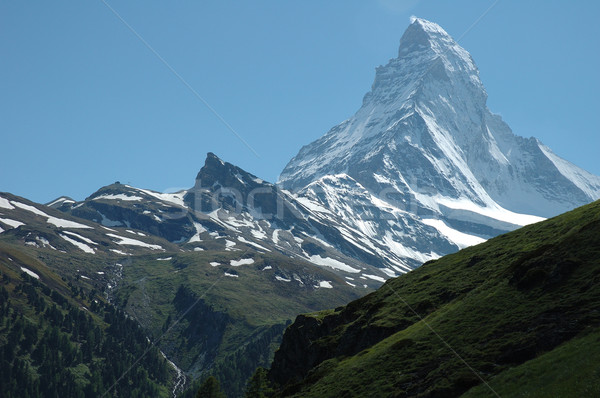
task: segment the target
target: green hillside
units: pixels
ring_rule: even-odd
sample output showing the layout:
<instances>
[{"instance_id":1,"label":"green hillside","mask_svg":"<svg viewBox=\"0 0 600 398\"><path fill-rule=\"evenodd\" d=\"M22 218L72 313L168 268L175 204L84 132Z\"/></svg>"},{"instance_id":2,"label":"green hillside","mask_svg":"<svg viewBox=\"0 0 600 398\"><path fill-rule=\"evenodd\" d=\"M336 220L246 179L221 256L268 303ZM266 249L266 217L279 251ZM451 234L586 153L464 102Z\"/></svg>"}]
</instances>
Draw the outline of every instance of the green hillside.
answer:
<instances>
[{"instance_id":1,"label":"green hillside","mask_svg":"<svg viewBox=\"0 0 600 398\"><path fill-rule=\"evenodd\" d=\"M359 291L346 284L342 278L298 260L274 253L204 251L189 253L175 253L164 256L142 256L124 260L120 279L114 293L114 302L140 323L154 342L160 338L159 347L193 379L211 374L217 376L230 396L241 396L247 380L257 366L268 366L285 328L298 313L341 305L359 297ZM323 280L331 281L332 288L314 288ZM238 259L253 259L251 264L232 266Z\"/></svg>"},{"instance_id":2,"label":"green hillside","mask_svg":"<svg viewBox=\"0 0 600 398\"><path fill-rule=\"evenodd\" d=\"M598 396L600 392L600 360L598 355L600 330L600 201L549 220L523 228L426 264L411 273L389 281L376 292L335 310L300 316L287 330L269 374L281 396L316 397L376 396L403 397L494 397L546 397L550 396L573 397Z\"/></svg>"},{"instance_id":3,"label":"green hillside","mask_svg":"<svg viewBox=\"0 0 600 398\"><path fill-rule=\"evenodd\" d=\"M64 280L42 263L17 248L0 243L0 389L2 397L96 397L100 396L157 397L171 397L170 386L174 371L156 348L152 347L139 325L100 297L95 290Z\"/></svg>"},{"instance_id":4,"label":"green hillside","mask_svg":"<svg viewBox=\"0 0 600 398\"><path fill-rule=\"evenodd\" d=\"M298 313L310 312L344 304L372 290L366 286L355 288L338 275L301 259L253 244L251 238L233 241L227 234L207 231L193 243L175 244L148 231L144 232L134 227L104 226L3 192L2 219L11 224L0 236L0 269L5 276L2 282L7 294L2 296L4 322L0 326L0 354L7 350L2 375L10 375L19 370L25 376L16 379L6 376L12 392L33 388L28 394L49 396L67 391L66 396L77 396L82 390L87 397L107 390L136 358L141 358L139 369L150 370L153 365L146 365L143 354L151 342L156 345L147 354L156 355L165 373L144 375L133 370L117 384L125 383L125 396L149 396L174 395L189 386L194 393L195 386L209 375L216 375L229 397L242 396L246 382L257 366L268 366L287 326ZM102 350L79 359L77 351L86 348L90 329L118 349L115 367ZM41 343L52 356L72 358L66 362L52 362L61 372L50 371L34 354ZM44 378L61 375L64 386L71 386L70 368L78 373L78 387L68 391ZM67 339L71 344L49 345L39 340L55 326L58 340ZM156 203L151 202L145 207L131 206L144 216L145 208L161 210ZM131 337L137 342L130 353L121 349ZM83 332L73 331L83 322L85 326ZM124 321L125 325L110 327L116 321ZM59 323L52 323L48 316L56 316ZM108 346L103 343L94 348L100 350ZM59 311L46 312L55 305ZM23 340L26 348L18 348ZM22 267L35 276L28 276ZM127 353L127 359L118 356Z\"/></svg>"}]
</instances>

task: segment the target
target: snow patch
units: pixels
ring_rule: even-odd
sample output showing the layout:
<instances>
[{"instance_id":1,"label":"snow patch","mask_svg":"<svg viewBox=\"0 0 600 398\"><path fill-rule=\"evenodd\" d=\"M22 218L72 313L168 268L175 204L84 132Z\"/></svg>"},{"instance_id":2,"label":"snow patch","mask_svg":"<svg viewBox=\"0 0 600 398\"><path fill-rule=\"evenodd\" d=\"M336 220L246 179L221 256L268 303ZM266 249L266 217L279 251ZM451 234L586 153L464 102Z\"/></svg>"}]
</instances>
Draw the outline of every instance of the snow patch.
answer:
<instances>
[{"instance_id":1,"label":"snow patch","mask_svg":"<svg viewBox=\"0 0 600 398\"><path fill-rule=\"evenodd\" d=\"M114 234L108 234L106 235L119 240L114 243L120 245L137 246L151 249L152 250L164 250L161 245L150 244L134 239L129 238Z\"/></svg>"},{"instance_id":2,"label":"snow patch","mask_svg":"<svg viewBox=\"0 0 600 398\"><path fill-rule=\"evenodd\" d=\"M143 200L143 198L139 196L131 196L123 194L105 194L93 198L92 200L98 200L102 199L111 200L134 201L139 201Z\"/></svg>"},{"instance_id":3,"label":"snow patch","mask_svg":"<svg viewBox=\"0 0 600 398\"><path fill-rule=\"evenodd\" d=\"M237 237L237 240L241 242L252 246L260 250L270 252L272 251L260 245L246 239L242 237Z\"/></svg>"},{"instance_id":4,"label":"snow patch","mask_svg":"<svg viewBox=\"0 0 600 398\"><path fill-rule=\"evenodd\" d=\"M318 287L321 288L333 288L333 287L330 281L320 281Z\"/></svg>"},{"instance_id":5,"label":"snow patch","mask_svg":"<svg viewBox=\"0 0 600 398\"><path fill-rule=\"evenodd\" d=\"M370 279L380 282L384 283L386 280L383 278L379 276L367 274L365 274L363 272L362 276L363 276Z\"/></svg>"},{"instance_id":6,"label":"snow patch","mask_svg":"<svg viewBox=\"0 0 600 398\"><path fill-rule=\"evenodd\" d=\"M26 268L21 266L20 269L27 274L36 279L39 279L39 275L32 271Z\"/></svg>"},{"instance_id":7,"label":"snow patch","mask_svg":"<svg viewBox=\"0 0 600 398\"><path fill-rule=\"evenodd\" d=\"M97 245L97 243L88 238L85 237L73 232L69 231L63 231L63 233L74 237L87 243L93 245Z\"/></svg>"},{"instance_id":8,"label":"snow patch","mask_svg":"<svg viewBox=\"0 0 600 398\"><path fill-rule=\"evenodd\" d=\"M11 201L11 204L22 209L26 210L35 214L46 218L48 223L52 224L60 228L73 228L88 229L92 229L92 227L79 223L51 216L33 206L32 206L15 201Z\"/></svg>"},{"instance_id":9,"label":"snow patch","mask_svg":"<svg viewBox=\"0 0 600 398\"><path fill-rule=\"evenodd\" d=\"M75 201L67 198L65 197L61 197L48 204L45 206L51 207L56 204L61 203L75 203Z\"/></svg>"},{"instance_id":10,"label":"snow patch","mask_svg":"<svg viewBox=\"0 0 600 398\"><path fill-rule=\"evenodd\" d=\"M182 207L186 207L183 199L187 191L183 191L174 193L161 193L149 190L131 187L130 187L145 194L153 197L160 200L160 201L167 202L174 205Z\"/></svg>"},{"instance_id":11,"label":"snow patch","mask_svg":"<svg viewBox=\"0 0 600 398\"><path fill-rule=\"evenodd\" d=\"M86 244L76 240L68 236L63 234L59 234L59 236L71 244L75 246L86 253L93 254L95 253L95 250L91 247Z\"/></svg>"},{"instance_id":12,"label":"snow patch","mask_svg":"<svg viewBox=\"0 0 600 398\"><path fill-rule=\"evenodd\" d=\"M202 224L195 222L193 222L196 231L195 235L191 237L188 241L188 243L201 242L200 234L207 231L207 230Z\"/></svg>"},{"instance_id":13,"label":"snow patch","mask_svg":"<svg viewBox=\"0 0 600 398\"><path fill-rule=\"evenodd\" d=\"M8 199L1 197L0 198L0 208L8 209L10 210L14 209L14 206L11 205Z\"/></svg>"},{"instance_id":14,"label":"snow patch","mask_svg":"<svg viewBox=\"0 0 600 398\"><path fill-rule=\"evenodd\" d=\"M433 227L439 232L446 237L452 242L456 244L460 249L470 246L476 245L485 242L485 239L472 235L467 234L459 231L450 227L441 220L435 219L422 219L422 222L425 224Z\"/></svg>"},{"instance_id":15,"label":"snow patch","mask_svg":"<svg viewBox=\"0 0 600 398\"><path fill-rule=\"evenodd\" d=\"M14 220L5 218L0 218L0 222L1 222L14 228L17 228L22 225L26 225L25 224L19 221Z\"/></svg>"},{"instance_id":16,"label":"snow patch","mask_svg":"<svg viewBox=\"0 0 600 398\"><path fill-rule=\"evenodd\" d=\"M309 257L309 261L317 265L324 266L343 271L351 273L356 273L360 272L360 270L352 267L338 260L327 257L324 258L319 255L313 255Z\"/></svg>"},{"instance_id":17,"label":"snow patch","mask_svg":"<svg viewBox=\"0 0 600 398\"><path fill-rule=\"evenodd\" d=\"M247 259L234 260L230 260L230 265L233 266L249 265L254 263L256 261L252 258L245 258Z\"/></svg>"}]
</instances>

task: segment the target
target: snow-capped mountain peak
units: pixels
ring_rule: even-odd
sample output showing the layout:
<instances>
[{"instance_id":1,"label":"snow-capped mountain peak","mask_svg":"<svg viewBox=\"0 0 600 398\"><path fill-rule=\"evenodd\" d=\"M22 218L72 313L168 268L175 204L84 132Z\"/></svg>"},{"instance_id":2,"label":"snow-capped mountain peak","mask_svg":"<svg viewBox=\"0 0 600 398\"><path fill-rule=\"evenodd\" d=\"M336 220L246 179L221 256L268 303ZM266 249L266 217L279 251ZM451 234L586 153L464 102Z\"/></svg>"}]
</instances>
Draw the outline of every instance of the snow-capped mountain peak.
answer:
<instances>
[{"instance_id":1,"label":"snow-capped mountain peak","mask_svg":"<svg viewBox=\"0 0 600 398\"><path fill-rule=\"evenodd\" d=\"M445 240L457 246L493 236L501 232L566 211L600 197L600 178L590 174L559 157L535 138L528 139L515 135L500 117L491 113L486 104L487 96L476 66L468 52L437 24L416 17L401 38L398 57L377 68L371 91L364 96L361 108L352 116L312 143L302 148L281 173L279 183L283 188L308 193L314 181L322 187L332 180L325 177L343 174L368 191L373 206L378 200L406 212L400 216L407 227L391 235L388 245L402 245L408 251L422 251L406 237L411 234L421 234L434 228L438 234L429 235L432 251L440 254L449 252L435 243ZM364 204L353 204L353 197L342 198L349 221L358 229L365 220L350 209ZM382 232L389 223L388 219L368 222L379 224L371 229ZM314 200L330 201L330 195L312 195Z\"/></svg>"}]
</instances>

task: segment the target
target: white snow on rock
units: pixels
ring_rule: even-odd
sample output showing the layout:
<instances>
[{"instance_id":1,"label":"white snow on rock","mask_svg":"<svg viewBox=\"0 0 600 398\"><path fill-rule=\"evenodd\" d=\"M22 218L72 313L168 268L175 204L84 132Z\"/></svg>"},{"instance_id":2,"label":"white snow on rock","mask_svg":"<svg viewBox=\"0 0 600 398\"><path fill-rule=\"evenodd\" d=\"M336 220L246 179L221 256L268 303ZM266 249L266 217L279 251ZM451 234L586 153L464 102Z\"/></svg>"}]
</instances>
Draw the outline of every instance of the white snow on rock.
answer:
<instances>
[{"instance_id":1,"label":"white snow on rock","mask_svg":"<svg viewBox=\"0 0 600 398\"><path fill-rule=\"evenodd\" d=\"M215 267L221 265L221 263L217 262L210 262L209 264L213 267Z\"/></svg>"},{"instance_id":2,"label":"white snow on rock","mask_svg":"<svg viewBox=\"0 0 600 398\"><path fill-rule=\"evenodd\" d=\"M226 272L224 272L224 275L230 277L238 278L239 276L237 274L233 274Z\"/></svg>"},{"instance_id":3,"label":"white snow on rock","mask_svg":"<svg viewBox=\"0 0 600 398\"><path fill-rule=\"evenodd\" d=\"M386 274L387 276L392 278L397 276L396 272L388 268L381 268L380 270Z\"/></svg>"},{"instance_id":4,"label":"white snow on rock","mask_svg":"<svg viewBox=\"0 0 600 398\"><path fill-rule=\"evenodd\" d=\"M195 235L191 237L188 241L189 243L200 242L202 241L200 237L200 234L206 232L207 230L202 224L195 222L194 221L194 226L196 231Z\"/></svg>"},{"instance_id":5,"label":"white snow on rock","mask_svg":"<svg viewBox=\"0 0 600 398\"><path fill-rule=\"evenodd\" d=\"M161 250L165 251L163 247L159 245L146 243L135 239L119 236L121 235L111 234L110 233L106 235L118 240L114 242L120 245L131 246L137 246L147 248L153 250Z\"/></svg>"},{"instance_id":6,"label":"white snow on rock","mask_svg":"<svg viewBox=\"0 0 600 398\"><path fill-rule=\"evenodd\" d=\"M244 258L246 259L234 260L230 260L230 265L233 266L249 265L254 263L256 261L252 258Z\"/></svg>"},{"instance_id":7,"label":"white snow on rock","mask_svg":"<svg viewBox=\"0 0 600 398\"><path fill-rule=\"evenodd\" d=\"M53 247L47 239L43 237L39 237L39 236L35 238L37 241L41 243L43 247L48 247L54 250L58 250L54 247Z\"/></svg>"},{"instance_id":8,"label":"white snow on rock","mask_svg":"<svg viewBox=\"0 0 600 398\"><path fill-rule=\"evenodd\" d=\"M380 282L385 282L385 279L382 277L374 275L366 274L363 273L362 275L367 278Z\"/></svg>"},{"instance_id":9,"label":"white snow on rock","mask_svg":"<svg viewBox=\"0 0 600 398\"><path fill-rule=\"evenodd\" d=\"M278 229L274 229L272 233L272 240L275 245L277 245L279 242L279 234L280 230Z\"/></svg>"},{"instance_id":10,"label":"white snow on rock","mask_svg":"<svg viewBox=\"0 0 600 398\"><path fill-rule=\"evenodd\" d=\"M95 253L95 250L91 247L86 244L76 240L68 236L61 233L59 236L71 244L75 246L86 253L93 254Z\"/></svg>"},{"instance_id":11,"label":"white snow on rock","mask_svg":"<svg viewBox=\"0 0 600 398\"><path fill-rule=\"evenodd\" d=\"M129 253L127 253L117 249L110 249L110 251L120 255L132 255Z\"/></svg>"},{"instance_id":12,"label":"white snow on rock","mask_svg":"<svg viewBox=\"0 0 600 398\"><path fill-rule=\"evenodd\" d=\"M262 240L264 240L267 236L265 232L261 230L250 230L251 234L257 239Z\"/></svg>"},{"instance_id":13,"label":"white snow on rock","mask_svg":"<svg viewBox=\"0 0 600 398\"><path fill-rule=\"evenodd\" d=\"M481 206L465 198L459 199L437 196L430 198L439 205L443 206L452 210L463 210L482 215L483 216L513 224L520 226L524 226L545 220L545 218L533 215L516 213L503 208L490 200L490 203L486 206Z\"/></svg>"},{"instance_id":14,"label":"white snow on rock","mask_svg":"<svg viewBox=\"0 0 600 398\"><path fill-rule=\"evenodd\" d=\"M130 233L131 234L142 236L147 236L147 235L141 232L139 232L127 229L126 232Z\"/></svg>"},{"instance_id":15,"label":"white snow on rock","mask_svg":"<svg viewBox=\"0 0 600 398\"><path fill-rule=\"evenodd\" d=\"M322 206L317 203L312 201L308 198L304 197L297 197L296 200L310 210L316 212L327 213L331 214L331 211Z\"/></svg>"},{"instance_id":16,"label":"white snow on rock","mask_svg":"<svg viewBox=\"0 0 600 398\"><path fill-rule=\"evenodd\" d=\"M268 252L272 251L254 242L248 240L243 237L239 236L241 237L237 237L238 241L252 246L258 249L264 251Z\"/></svg>"},{"instance_id":17,"label":"white snow on rock","mask_svg":"<svg viewBox=\"0 0 600 398\"><path fill-rule=\"evenodd\" d=\"M433 219L423 219L422 222L427 225L429 225L437 229L441 234L445 236L451 241L457 245L461 249L469 246L476 245L485 241L485 239L472 235L467 234L459 231L448 226L441 220Z\"/></svg>"},{"instance_id":18,"label":"white snow on rock","mask_svg":"<svg viewBox=\"0 0 600 398\"><path fill-rule=\"evenodd\" d=\"M544 145L540 142L538 142L538 146L542 151L555 166L560 173L569 180L573 182L576 186L584 192L590 197L597 197L600 186L600 177L593 175L586 171L575 166L571 163L561 158L552 152L550 148Z\"/></svg>"},{"instance_id":19,"label":"white snow on rock","mask_svg":"<svg viewBox=\"0 0 600 398\"><path fill-rule=\"evenodd\" d=\"M48 223L52 224L60 228L88 229L92 229L92 227L83 224L68 220L51 216L33 206L28 205L17 201L11 201L11 204L22 209L26 210L35 214L46 218Z\"/></svg>"},{"instance_id":20,"label":"white snow on rock","mask_svg":"<svg viewBox=\"0 0 600 398\"><path fill-rule=\"evenodd\" d=\"M320 281L318 287L323 288L333 288L333 287L330 281Z\"/></svg>"},{"instance_id":21,"label":"white snow on rock","mask_svg":"<svg viewBox=\"0 0 600 398\"><path fill-rule=\"evenodd\" d=\"M265 266L262 270L263 271L267 270L271 270L272 268L272 266L268 265L269 266Z\"/></svg>"},{"instance_id":22,"label":"white snow on rock","mask_svg":"<svg viewBox=\"0 0 600 398\"><path fill-rule=\"evenodd\" d=\"M10 210L14 209L14 206L11 205L8 199L4 198L5 197L0 197L0 208L8 209Z\"/></svg>"},{"instance_id":23,"label":"white snow on rock","mask_svg":"<svg viewBox=\"0 0 600 398\"><path fill-rule=\"evenodd\" d=\"M63 231L63 233L71 236L81 240L89 244L94 245L98 245L97 243L92 240L81 235L70 231Z\"/></svg>"},{"instance_id":24,"label":"white snow on rock","mask_svg":"<svg viewBox=\"0 0 600 398\"><path fill-rule=\"evenodd\" d=\"M160 261L168 261L172 260L172 257L167 257L165 258L158 258L155 260Z\"/></svg>"},{"instance_id":25,"label":"white snow on rock","mask_svg":"<svg viewBox=\"0 0 600 398\"><path fill-rule=\"evenodd\" d=\"M226 246L225 250L228 251L233 251L235 246L236 246L236 243L230 240L227 240L226 238L225 242Z\"/></svg>"},{"instance_id":26,"label":"white snow on rock","mask_svg":"<svg viewBox=\"0 0 600 398\"><path fill-rule=\"evenodd\" d=\"M93 227L72 221L54 217L50 216L49 216L47 222L56 226L57 227L61 228L84 229L93 229Z\"/></svg>"},{"instance_id":27,"label":"white snow on rock","mask_svg":"<svg viewBox=\"0 0 600 398\"><path fill-rule=\"evenodd\" d=\"M319 255L313 255L309 257L309 261L314 264L324 266L343 271L351 273L356 273L360 272L360 270L352 267L338 260L332 258L326 257L324 258Z\"/></svg>"},{"instance_id":28,"label":"white snow on rock","mask_svg":"<svg viewBox=\"0 0 600 398\"><path fill-rule=\"evenodd\" d=\"M276 280L284 282L289 282L287 283L291 282L291 279L289 279L276 275L275 278Z\"/></svg>"},{"instance_id":29,"label":"white snow on rock","mask_svg":"<svg viewBox=\"0 0 600 398\"><path fill-rule=\"evenodd\" d=\"M143 198L139 196L131 196L124 194L104 194L93 198L92 200L99 200L103 199L108 200L113 200L132 201L139 201L143 200Z\"/></svg>"},{"instance_id":30,"label":"white snow on rock","mask_svg":"<svg viewBox=\"0 0 600 398\"><path fill-rule=\"evenodd\" d=\"M36 279L39 279L39 275L32 271L26 268L21 266L20 269L27 274Z\"/></svg>"},{"instance_id":31,"label":"white snow on rock","mask_svg":"<svg viewBox=\"0 0 600 398\"><path fill-rule=\"evenodd\" d=\"M75 203L75 201L71 199L64 197L59 197L59 198L48 204L46 205L50 207L59 203Z\"/></svg>"},{"instance_id":32,"label":"white snow on rock","mask_svg":"<svg viewBox=\"0 0 600 398\"><path fill-rule=\"evenodd\" d=\"M26 225L25 224L19 221L14 220L6 218L0 218L0 222L1 222L14 228L17 228L22 225Z\"/></svg>"},{"instance_id":33,"label":"white snow on rock","mask_svg":"<svg viewBox=\"0 0 600 398\"><path fill-rule=\"evenodd\" d=\"M149 190L137 188L130 187L129 187L153 197L160 200L160 201L167 202L174 205L182 207L186 207L183 199L187 191L183 191L174 193L161 193Z\"/></svg>"}]
</instances>

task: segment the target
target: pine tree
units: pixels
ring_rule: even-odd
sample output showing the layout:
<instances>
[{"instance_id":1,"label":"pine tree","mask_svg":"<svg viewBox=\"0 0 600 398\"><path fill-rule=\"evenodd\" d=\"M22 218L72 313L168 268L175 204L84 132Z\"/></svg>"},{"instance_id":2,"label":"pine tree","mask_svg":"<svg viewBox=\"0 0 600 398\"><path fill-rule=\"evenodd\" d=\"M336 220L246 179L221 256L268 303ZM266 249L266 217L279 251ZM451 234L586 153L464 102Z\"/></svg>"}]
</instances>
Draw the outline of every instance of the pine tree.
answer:
<instances>
[{"instance_id":1,"label":"pine tree","mask_svg":"<svg viewBox=\"0 0 600 398\"><path fill-rule=\"evenodd\" d=\"M266 398L272 396L274 391L271 387L269 381L267 377L267 370L261 367L258 367L254 374L250 379L247 386L245 397L248 398Z\"/></svg>"},{"instance_id":2,"label":"pine tree","mask_svg":"<svg viewBox=\"0 0 600 398\"><path fill-rule=\"evenodd\" d=\"M210 376L203 382L199 389L197 393L196 398L225 398L225 394L221 391L220 386L218 380L214 376Z\"/></svg>"}]
</instances>

